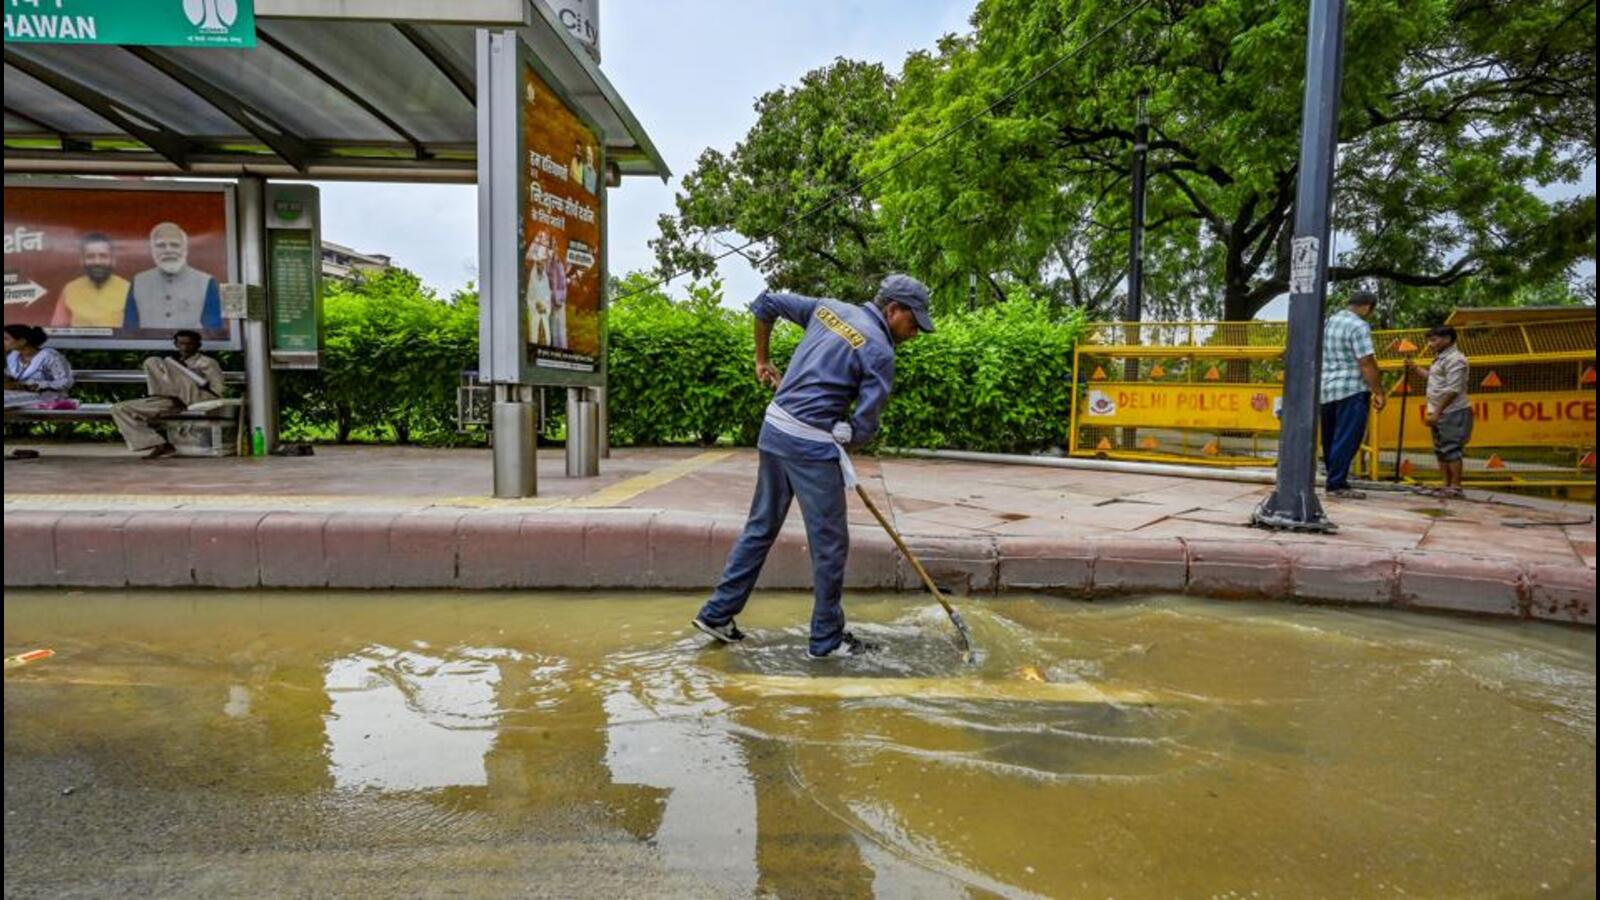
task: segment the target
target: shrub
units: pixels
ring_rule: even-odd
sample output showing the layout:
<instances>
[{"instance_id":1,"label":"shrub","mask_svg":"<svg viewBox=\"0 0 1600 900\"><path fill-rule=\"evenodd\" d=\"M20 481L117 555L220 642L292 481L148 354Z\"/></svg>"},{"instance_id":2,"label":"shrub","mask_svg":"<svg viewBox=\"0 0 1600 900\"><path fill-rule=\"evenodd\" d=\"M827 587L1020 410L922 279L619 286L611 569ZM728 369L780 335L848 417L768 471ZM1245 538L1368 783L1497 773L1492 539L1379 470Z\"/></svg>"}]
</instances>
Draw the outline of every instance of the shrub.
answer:
<instances>
[{"instance_id":1,"label":"shrub","mask_svg":"<svg viewBox=\"0 0 1600 900\"><path fill-rule=\"evenodd\" d=\"M376 276L328 284L325 299L325 348L321 370L278 372L283 431L289 439L449 444L482 439L455 434L456 392L462 370L478 367L478 300L470 290L443 301L404 270L390 270ZM1072 385L1072 351L1083 324L1078 313L1061 313L1035 298L1020 293L1001 304L940 318L937 331L902 347L897 355L896 389L884 415L879 445L1028 453L1063 443L1067 431ZM753 376L753 335L749 313L723 307L719 282L691 287L688 300L673 301L641 274L617 282L609 318L609 429L613 445L755 443L770 394ZM136 367L142 354L73 352L73 363L80 367ZM784 368L803 333L794 326L781 323L773 333L772 361ZM548 433L558 433L565 407L559 389L547 392ZM223 365L238 369L243 361L229 353ZM85 385L82 399L97 399L99 392Z\"/></svg>"}]
</instances>

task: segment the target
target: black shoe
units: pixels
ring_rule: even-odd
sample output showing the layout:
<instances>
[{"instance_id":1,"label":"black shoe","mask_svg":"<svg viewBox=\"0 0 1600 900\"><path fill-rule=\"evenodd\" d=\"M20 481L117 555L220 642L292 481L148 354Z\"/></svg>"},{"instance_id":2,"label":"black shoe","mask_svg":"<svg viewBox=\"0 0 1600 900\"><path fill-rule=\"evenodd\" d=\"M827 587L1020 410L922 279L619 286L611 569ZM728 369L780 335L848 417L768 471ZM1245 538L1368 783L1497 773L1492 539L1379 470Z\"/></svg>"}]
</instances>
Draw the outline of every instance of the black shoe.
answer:
<instances>
[{"instance_id":1,"label":"black shoe","mask_svg":"<svg viewBox=\"0 0 1600 900\"><path fill-rule=\"evenodd\" d=\"M745 634L737 628L735 622L731 619L723 626L713 626L697 617L692 620L692 625L701 632L710 636L722 643L732 643L741 641L745 638Z\"/></svg>"},{"instance_id":2,"label":"black shoe","mask_svg":"<svg viewBox=\"0 0 1600 900\"><path fill-rule=\"evenodd\" d=\"M879 644L858 639L851 633L847 631L842 634L841 642L834 648L827 653L817 654L808 649L807 656L812 659L820 659L843 656L854 656L877 651L882 648Z\"/></svg>"}]
</instances>

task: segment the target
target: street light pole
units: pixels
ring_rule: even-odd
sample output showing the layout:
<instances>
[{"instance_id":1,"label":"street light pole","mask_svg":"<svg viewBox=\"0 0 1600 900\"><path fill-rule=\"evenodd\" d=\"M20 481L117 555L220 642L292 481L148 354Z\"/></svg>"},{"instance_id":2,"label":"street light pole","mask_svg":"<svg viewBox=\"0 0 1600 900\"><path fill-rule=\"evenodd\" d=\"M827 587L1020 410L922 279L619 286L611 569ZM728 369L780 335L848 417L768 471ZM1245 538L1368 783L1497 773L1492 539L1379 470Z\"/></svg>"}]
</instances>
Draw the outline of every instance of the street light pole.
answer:
<instances>
[{"instance_id":1,"label":"street light pole","mask_svg":"<svg viewBox=\"0 0 1600 900\"><path fill-rule=\"evenodd\" d=\"M1345 0L1311 0L1298 183L1295 204L1295 226L1290 259L1290 300L1284 391L1275 489L1251 517L1254 525L1273 529L1326 532L1336 529L1326 516L1315 493L1315 466L1324 300L1327 286L1330 210L1342 69Z\"/></svg>"}]
</instances>

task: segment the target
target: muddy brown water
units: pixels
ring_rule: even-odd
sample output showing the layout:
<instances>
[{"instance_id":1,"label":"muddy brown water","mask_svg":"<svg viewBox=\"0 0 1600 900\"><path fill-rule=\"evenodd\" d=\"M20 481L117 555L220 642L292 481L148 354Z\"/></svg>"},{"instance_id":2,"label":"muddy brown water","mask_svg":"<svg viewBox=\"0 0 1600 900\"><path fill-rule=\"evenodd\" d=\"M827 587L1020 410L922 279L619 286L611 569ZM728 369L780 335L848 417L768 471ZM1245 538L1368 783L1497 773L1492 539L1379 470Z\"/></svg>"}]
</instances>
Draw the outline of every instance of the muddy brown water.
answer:
<instances>
[{"instance_id":1,"label":"muddy brown water","mask_svg":"<svg viewBox=\"0 0 1600 900\"><path fill-rule=\"evenodd\" d=\"M5 894L333 895L758 896L1592 896L1595 890L1595 632L1553 626L1465 621L1403 614L1158 598L1102 604L1014 596L964 604L983 657L964 667L938 611L924 596L851 597L847 607L856 632L885 646L871 657L818 663L804 659L805 595L760 595L740 622L752 637L737 648L712 647L686 627L697 597L637 594L123 593L8 591L4 607L5 654L48 645L57 656L5 675Z\"/></svg>"}]
</instances>

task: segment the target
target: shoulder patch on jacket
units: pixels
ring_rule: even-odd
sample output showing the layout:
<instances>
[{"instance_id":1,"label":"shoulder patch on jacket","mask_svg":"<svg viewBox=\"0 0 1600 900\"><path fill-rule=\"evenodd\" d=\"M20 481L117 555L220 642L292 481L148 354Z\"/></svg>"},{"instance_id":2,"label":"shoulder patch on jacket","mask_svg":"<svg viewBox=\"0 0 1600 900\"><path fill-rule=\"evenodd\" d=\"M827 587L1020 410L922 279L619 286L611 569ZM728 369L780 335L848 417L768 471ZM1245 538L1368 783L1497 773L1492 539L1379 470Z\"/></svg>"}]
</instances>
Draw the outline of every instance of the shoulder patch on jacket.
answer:
<instances>
[{"instance_id":1,"label":"shoulder patch on jacket","mask_svg":"<svg viewBox=\"0 0 1600 900\"><path fill-rule=\"evenodd\" d=\"M843 320L838 314L824 306L818 305L815 314L816 318L827 328L844 339L855 349L860 349L867 341L866 337Z\"/></svg>"}]
</instances>

